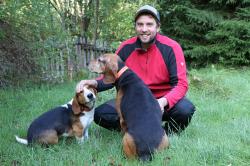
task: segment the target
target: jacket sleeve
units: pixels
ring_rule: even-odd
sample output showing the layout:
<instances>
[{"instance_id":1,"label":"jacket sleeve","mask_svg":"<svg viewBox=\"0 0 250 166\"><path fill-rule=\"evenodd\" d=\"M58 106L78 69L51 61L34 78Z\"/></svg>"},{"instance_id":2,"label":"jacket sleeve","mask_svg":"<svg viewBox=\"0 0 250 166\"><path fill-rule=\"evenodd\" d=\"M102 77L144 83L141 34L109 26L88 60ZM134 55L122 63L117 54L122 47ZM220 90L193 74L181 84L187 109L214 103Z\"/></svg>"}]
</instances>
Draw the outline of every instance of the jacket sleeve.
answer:
<instances>
[{"instance_id":1,"label":"jacket sleeve","mask_svg":"<svg viewBox=\"0 0 250 166\"><path fill-rule=\"evenodd\" d=\"M186 95L188 89L188 85L186 68L186 64L184 56L182 49L178 43L177 43L172 47L172 51L171 53L172 55L167 64L170 78L170 84L172 88L164 97L167 99L168 103L168 110L172 108L176 103Z\"/></svg>"},{"instance_id":2,"label":"jacket sleeve","mask_svg":"<svg viewBox=\"0 0 250 166\"><path fill-rule=\"evenodd\" d=\"M100 92L113 88L115 86L112 84L105 84L103 81L103 75L99 76L101 77L96 78L97 84L97 91Z\"/></svg>"}]
</instances>

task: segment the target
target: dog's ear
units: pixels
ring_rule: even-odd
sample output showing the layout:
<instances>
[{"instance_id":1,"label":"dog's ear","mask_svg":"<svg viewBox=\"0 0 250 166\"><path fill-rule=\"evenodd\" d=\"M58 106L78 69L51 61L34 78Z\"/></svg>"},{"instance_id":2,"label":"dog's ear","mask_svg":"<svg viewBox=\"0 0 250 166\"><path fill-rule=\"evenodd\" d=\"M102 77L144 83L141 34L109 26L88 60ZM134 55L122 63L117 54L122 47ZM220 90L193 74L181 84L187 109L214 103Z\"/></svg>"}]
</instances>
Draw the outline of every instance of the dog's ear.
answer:
<instances>
[{"instance_id":1,"label":"dog's ear","mask_svg":"<svg viewBox=\"0 0 250 166\"><path fill-rule=\"evenodd\" d=\"M109 73L104 75L103 81L105 84L109 84L114 83L116 79L114 78L116 78L114 74L113 74L111 70Z\"/></svg>"},{"instance_id":2,"label":"dog's ear","mask_svg":"<svg viewBox=\"0 0 250 166\"><path fill-rule=\"evenodd\" d=\"M91 88L93 91L95 95L97 95L97 91L96 88Z\"/></svg>"},{"instance_id":3,"label":"dog's ear","mask_svg":"<svg viewBox=\"0 0 250 166\"><path fill-rule=\"evenodd\" d=\"M87 88L91 91L96 95L97 95L97 91L95 87L91 85L87 85Z\"/></svg>"},{"instance_id":4,"label":"dog's ear","mask_svg":"<svg viewBox=\"0 0 250 166\"><path fill-rule=\"evenodd\" d=\"M77 94L76 94L73 100L72 105L72 109L74 114L76 114L76 115L81 113L81 109L80 106L77 101Z\"/></svg>"},{"instance_id":5,"label":"dog's ear","mask_svg":"<svg viewBox=\"0 0 250 166\"><path fill-rule=\"evenodd\" d=\"M105 56L106 64L106 72L104 73L104 77L103 82L106 84L114 83L116 79L117 75L118 67L118 57L119 56L110 54Z\"/></svg>"}]
</instances>

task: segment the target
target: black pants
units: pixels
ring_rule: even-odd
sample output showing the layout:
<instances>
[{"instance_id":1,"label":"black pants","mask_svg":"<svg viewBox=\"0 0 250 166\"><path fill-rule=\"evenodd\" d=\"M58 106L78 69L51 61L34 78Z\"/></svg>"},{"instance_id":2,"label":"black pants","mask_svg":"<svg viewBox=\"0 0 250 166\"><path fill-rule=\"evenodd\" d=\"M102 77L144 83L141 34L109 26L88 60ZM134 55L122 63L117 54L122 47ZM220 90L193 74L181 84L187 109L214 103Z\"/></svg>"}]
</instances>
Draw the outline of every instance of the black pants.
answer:
<instances>
[{"instance_id":1,"label":"black pants","mask_svg":"<svg viewBox=\"0 0 250 166\"><path fill-rule=\"evenodd\" d=\"M164 113L162 117L162 121L165 122L164 127L165 130L167 134L174 132L176 133L181 131L185 129L188 125L195 111L195 107L194 106L187 98L183 98L177 103L176 103L174 107L167 111L165 109ZM118 115L115 109L115 100L113 99L99 106L95 109L95 113L94 118L95 123L107 129L120 131L120 124Z\"/></svg>"}]
</instances>

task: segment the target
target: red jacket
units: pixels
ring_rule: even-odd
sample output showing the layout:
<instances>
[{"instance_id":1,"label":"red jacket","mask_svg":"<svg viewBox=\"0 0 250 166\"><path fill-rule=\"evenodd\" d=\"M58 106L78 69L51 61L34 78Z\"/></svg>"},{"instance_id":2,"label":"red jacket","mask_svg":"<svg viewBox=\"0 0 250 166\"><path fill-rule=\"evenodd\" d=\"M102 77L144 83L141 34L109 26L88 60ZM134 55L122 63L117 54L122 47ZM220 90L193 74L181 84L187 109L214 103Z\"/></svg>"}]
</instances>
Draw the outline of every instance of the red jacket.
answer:
<instances>
[{"instance_id":1,"label":"red jacket","mask_svg":"<svg viewBox=\"0 0 250 166\"><path fill-rule=\"evenodd\" d=\"M140 40L136 37L131 38L123 42L120 46L116 52L130 69L132 69L145 83L150 89L156 98L166 97L168 104L168 109L171 109L180 99L184 97L188 89L188 83L186 73L186 65L182 49L179 44L175 41L167 37L157 33L154 43L146 51L141 48Z\"/></svg>"}]
</instances>

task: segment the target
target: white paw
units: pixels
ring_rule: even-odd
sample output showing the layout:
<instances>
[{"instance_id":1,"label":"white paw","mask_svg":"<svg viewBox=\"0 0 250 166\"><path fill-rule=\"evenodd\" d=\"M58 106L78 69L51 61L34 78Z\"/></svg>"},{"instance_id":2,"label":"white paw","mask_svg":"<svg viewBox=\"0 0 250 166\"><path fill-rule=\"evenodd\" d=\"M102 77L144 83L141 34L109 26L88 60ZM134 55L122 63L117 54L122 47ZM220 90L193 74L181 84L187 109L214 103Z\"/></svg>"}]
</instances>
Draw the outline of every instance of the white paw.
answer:
<instances>
[{"instance_id":1,"label":"white paw","mask_svg":"<svg viewBox=\"0 0 250 166\"><path fill-rule=\"evenodd\" d=\"M88 140L89 136L88 132L88 128L86 128L83 134L85 136L83 136L85 140Z\"/></svg>"},{"instance_id":2,"label":"white paw","mask_svg":"<svg viewBox=\"0 0 250 166\"><path fill-rule=\"evenodd\" d=\"M79 144L83 144L85 140L85 138L83 137L78 138L80 137L76 137L76 139Z\"/></svg>"}]
</instances>

